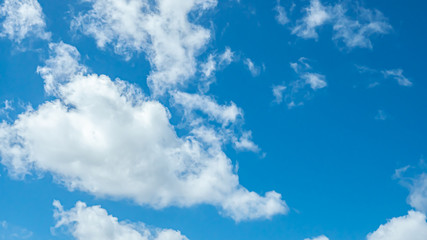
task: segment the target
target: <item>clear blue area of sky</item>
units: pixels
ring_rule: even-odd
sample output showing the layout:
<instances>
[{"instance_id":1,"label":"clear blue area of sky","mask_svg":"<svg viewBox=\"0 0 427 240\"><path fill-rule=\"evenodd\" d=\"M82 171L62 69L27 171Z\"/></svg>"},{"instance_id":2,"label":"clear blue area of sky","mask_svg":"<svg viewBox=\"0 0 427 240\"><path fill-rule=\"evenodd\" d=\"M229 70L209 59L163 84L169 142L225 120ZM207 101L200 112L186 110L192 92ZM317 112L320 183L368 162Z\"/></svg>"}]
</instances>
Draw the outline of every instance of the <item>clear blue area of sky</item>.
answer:
<instances>
[{"instance_id":1,"label":"clear blue area of sky","mask_svg":"<svg viewBox=\"0 0 427 240\"><path fill-rule=\"evenodd\" d=\"M96 198L78 191L70 192L47 174L39 180L35 177L20 181L12 180L3 167L0 171L0 219L34 232L31 240L68 239L66 235L51 236L50 228L54 225L52 201L57 198L68 210L79 200L91 205L100 205L121 220L140 221L156 227L178 229L190 239L234 239L297 240L324 234L331 239L362 239L389 218L405 215L410 208L405 201L408 193L393 177L395 169L410 165L417 165L427 151L427 83L426 79L427 59L427 16L425 12L427 2L417 0L365 1L361 4L367 8L380 10L387 18L393 29L390 34L372 37L373 49L342 49L336 41L331 40L331 26L320 27L318 40L300 38L291 34L290 29L301 16L301 8L307 5L309 1L295 1L295 10L289 15L290 23L282 27L275 19L276 0L242 0L238 2L220 0L217 7L199 19L205 26L212 29L215 36L206 49L222 51L228 46L242 59L249 58L256 64L265 66L258 77L253 77L241 61L237 61L216 74L216 81L209 92L221 103L232 101L244 110L245 123L244 128L252 131L253 139L266 155L234 151L231 147L225 151L231 159L239 164L239 176L242 186L259 193L274 190L282 194L291 210L288 215L276 216L271 220L260 220L237 223L230 219L219 215L215 207L204 205L187 208L172 207L160 210L138 206L129 201ZM47 28L53 35L53 41L63 41L77 47L82 56L82 62L94 72L138 84L149 95L146 79L151 67L142 54L127 61L109 49L99 50L92 38L77 34L69 30L71 15L83 6L70 1L39 0L47 19ZM0 42L0 101L11 100L35 107L49 98L44 92L42 78L35 72L48 56L48 44L42 41L31 42L30 50L22 52L10 41L4 38ZM272 87L298 79L288 63L297 61L301 57L308 58L314 70L326 76L328 87L319 91L302 106L290 109L284 104L273 104ZM379 86L372 88L367 87L374 77L359 73L355 65L361 65L380 70L401 68L413 83L413 87L401 87L392 79L382 79ZM8 120L4 114L1 119L9 122L25 109L17 107ZM380 109L387 114L387 119L382 121L374 119ZM286 10L292 6L292 1L281 1ZM205 59L210 50L199 57Z\"/></svg>"}]
</instances>

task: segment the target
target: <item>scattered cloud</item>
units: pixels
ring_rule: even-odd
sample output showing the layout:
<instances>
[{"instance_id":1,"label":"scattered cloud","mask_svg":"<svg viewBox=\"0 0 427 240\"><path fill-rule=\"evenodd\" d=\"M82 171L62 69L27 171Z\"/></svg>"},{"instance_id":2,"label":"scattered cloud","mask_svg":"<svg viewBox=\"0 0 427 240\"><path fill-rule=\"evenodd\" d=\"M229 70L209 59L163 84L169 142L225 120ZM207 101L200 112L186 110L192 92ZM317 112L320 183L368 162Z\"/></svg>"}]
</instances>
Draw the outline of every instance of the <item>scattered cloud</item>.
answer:
<instances>
[{"instance_id":1,"label":"scattered cloud","mask_svg":"<svg viewBox=\"0 0 427 240\"><path fill-rule=\"evenodd\" d=\"M187 115L190 115L193 111L197 110L202 112L206 114L210 118L224 125L228 125L233 123L239 118L243 118L243 111L239 108L232 102L228 105L220 105L211 97L203 95L196 94L192 94L181 92L172 92L172 98L175 104L178 104L184 107Z\"/></svg>"},{"instance_id":2,"label":"scattered cloud","mask_svg":"<svg viewBox=\"0 0 427 240\"><path fill-rule=\"evenodd\" d=\"M333 9L333 13L335 18L335 22L333 26L334 33L333 38L335 40L342 40L347 48L355 48L355 47L372 49L372 44L370 37L375 34L386 34L390 32L392 28L383 15L380 11L367 9L360 7L357 10L358 18L355 20L349 18L346 14L348 10L341 4L336 4Z\"/></svg>"},{"instance_id":3,"label":"scattered cloud","mask_svg":"<svg viewBox=\"0 0 427 240\"><path fill-rule=\"evenodd\" d=\"M261 70L259 66L256 66L252 60L250 58L246 58L244 61L244 63L250 72L253 77L255 77L259 75Z\"/></svg>"},{"instance_id":4,"label":"scattered cloud","mask_svg":"<svg viewBox=\"0 0 427 240\"><path fill-rule=\"evenodd\" d=\"M368 234L367 240L405 240L409 239L414 240L423 240L427 238L427 226L426 217L423 213L412 210L408 212L408 215L400 217L393 218L385 224L380 226L375 232Z\"/></svg>"},{"instance_id":5,"label":"scattered cloud","mask_svg":"<svg viewBox=\"0 0 427 240\"><path fill-rule=\"evenodd\" d=\"M9 100L5 100L2 107L0 107L0 115L4 115L8 116L8 112L14 110L13 105L13 101Z\"/></svg>"},{"instance_id":6,"label":"scattered cloud","mask_svg":"<svg viewBox=\"0 0 427 240\"><path fill-rule=\"evenodd\" d=\"M24 228L11 224L6 221L0 221L0 239L3 240L20 240L29 239L33 236L33 232L30 231Z\"/></svg>"},{"instance_id":7,"label":"scattered cloud","mask_svg":"<svg viewBox=\"0 0 427 240\"><path fill-rule=\"evenodd\" d=\"M301 75L301 78L304 80L307 85L310 85L311 89L315 90L323 88L327 86L327 84L325 80L325 76L317 73L305 73Z\"/></svg>"},{"instance_id":8,"label":"scattered cloud","mask_svg":"<svg viewBox=\"0 0 427 240\"><path fill-rule=\"evenodd\" d=\"M249 191L240 184L231 161L222 150L220 142L211 139L217 132L207 127L200 126L191 130L188 135L178 137L173 126L169 123L170 111L160 103L145 96L139 88L119 79L113 81L107 76L87 73L86 68L78 64L78 51L73 47L63 43L51 44L52 57L46 61L46 66L39 68L39 72L50 87L46 87L48 93L52 93L55 98L42 104L35 110L29 110L19 115L17 120L12 124L0 123L0 151L2 162L7 168L10 176L23 179L26 175L50 172L56 180L72 190L81 190L100 197L109 197L115 199L130 199L141 205L148 205L157 209L172 206L188 207L197 204L208 204L218 207L223 215L231 217L236 221L256 219L267 219L278 214L285 214L288 210L287 205L275 191L266 192L264 197ZM207 113L223 122L232 121L239 111L234 105L217 109L217 105L213 104ZM77 72L73 73L65 66L72 66Z\"/></svg>"},{"instance_id":9,"label":"scattered cloud","mask_svg":"<svg viewBox=\"0 0 427 240\"><path fill-rule=\"evenodd\" d=\"M307 238L303 240L328 240L330 239L323 235L313 238Z\"/></svg>"},{"instance_id":10,"label":"scattered cloud","mask_svg":"<svg viewBox=\"0 0 427 240\"><path fill-rule=\"evenodd\" d=\"M228 65L232 62L234 61L234 52L228 47L227 46L223 53L219 55L215 54L210 54L207 61L206 62L201 64L202 72L204 76L208 78L212 76L213 74L217 69L218 68L222 68Z\"/></svg>"},{"instance_id":11,"label":"scattered cloud","mask_svg":"<svg viewBox=\"0 0 427 240\"><path fill-rule=\"evenodd\" d=\"M300 37L307 39L311 38L316 39L318 38L318 29L322 26L328 24L332 24L333 34L332 40L341 41L346 47L350 49L358 47L361 48L372 48L372 43L370 39L372 35L387 34L393 29L381 12L377 10L366 9L357 5L354 11L357 16L356 19L349 18L348 9L343 3L339 3L332 6L325 6L318 0L311 0L309 7L305 8L305 16L296 22L296 26L293 28L292 33Z\"/></svg>"},{"instance_id":12,"label":"scattered cloud","mask_svg":"<svg viewBox=\"0 0 427 240\"><path fill-rule=\"evenodd\" d=\"M276 14L275 18L278 23L282 25L286 25L289 21L285 8L280 4L280 0L277 0L277 4L275 8L274 9L276 13Z\"/></svg>"},{"instance_id":13,"label":"scattered cloud","mask_svg":"<svg viewBox=\"0 0 427 240\"><path fill-rule=\"evenodd\" d=\"M232 142L237 150L244 150L257 152L261 149L251 140L252 138L251 133L242 130L242 125L244 121L243 116L243 110L239 108L232 102L227 105L219 105L214 98L209 96L197 94L192 94L181 92L173 92L171 95L174 106L184 111L185 117L193 129L193 133L194 133L206 139L213 144L221 145L230 141ZM220 124L220 128L216 128L214 124L208 124L213 121ZM200 113L205 116L200 116ZM206 115L208 122L206 120Z\"/></svg>"},{"instance_id":14,"label":"scattered cloud","mask_svg":"<svg viewBox=\"0 0 427 240\"><path fill-rule=\"evenodd\" d=\"M287 87L283 85L275 85L277 86L273 86L273 90L274 102L278 103L279 105L283 100L283 93L286 89Z\"/></svg>"},{"instance_id":15,"label":"scattered cloud","mask_svg":"<svg viewBox=\"0 0 427 240\"><path fill-rule=\"evenodd\" d=\"M245 151L259 152L260 150L259 146L255 144L252 140L252 132L250 131L246 131L248 132L243 132L242 137L241 135L239 139L235 138L234 141L235 148L238 150Z\"/></svg>"},{"instance_id":16,"label":"scattered cloud","mask_svg":"<svg viewBox=\"0 0 427 240\"><path fill-rule=\"evenodd\" d=\"M291 62L290 66L295 72L298 76L297 80L282 84L273 86L273 90L274 102L279 104L283 102L287 104L288 108L292 108L303 105L306 99L310 98L310 94L320 89L327 87L326 77L323 75L318 73L312 72L312 66L308 63L310 60L306 58L302 57L296 62Z\"/></svg>"},{"instance_id":17,"label":"scattered cloud","mask_svg":"<svg viewBox=\"0 0 427 240\"><path fill-rule=\"evenodd\" d=\"M135 54L144 52L152 67L151 73L148 79L148 83L154 94L162 94L167 90L186 85L189 79L193 77L197 71L198 63L196 58L211 38L210 31L189 21L189 13L195 13L202 14L206 11L215 7L217 0L192 0L183 2L179 1L163 0L156 1L138 0L87 0L91 5L91 9L76 16L72 23L72 28L79 30L84 34L95 38L98 47L102 49L112 45L115 52L129 59Z\"/></svg>"},{"instance_id":18,"label":"scattered cloud","mask_svg":"<svg viewBox=\"0 0 427 240\"><path fill-rule=\"evenodd\" d=\"M403 70L401 69L393 69L391 70L386 70L382 71L383 74L385 78L391 78L397 81L399 85L409 87L413 85L413 83L407 78L403 75Z\"/></svg>"},{"instance_id":19,"label":"scattered cloud","mask_svg":"<svg viewBox=\"0 0 427 240\"><path fill-rule=\"evenodd\" d=\"M380 85L380 81L383 79L392 79L396 81L400 86L411 87L413 84L408 78L403 75L403 70L401 69L382 70L378 70L365 66L355 65L355 66L361 75L362 74L370 76L373 80L372 79L368 86L369 87L371 88Z\"/></svg>"},{"instance_id":20,"label":"scattered cloud","mask_svg":"<svg viewBox=\"0 0 427 240\"><path fill-rule=\"evenodd\" d=\"M65 211L59 201L54 201L53 205L55 208L54 215L56 222L55 229L61 228L65 229L77 240L102 239L116 239L139 240L187 240L189 239L177 231L169 229L149 228L144 223L132 223L128 221L120 221L115 217L107 213L107 211L99 206L94 206L88 207L84 202L77 202L74 208Z\"/></svg>"},{"instance_id":21,"label":"scattered cloud","mask_svg":"<svg viewBox=\"0 0 427 240\"><path fill-rule=\"evenodd\" d=\"M384 121L388 119L388 113L387 115L385 111L380 109L379 111L378 109L377 115L376 113L375 120L377 120Z\"/></svg>"},{"instance_id":22,"label":"scattered cloud","mask_svg":"<svg viewBox=\"0 0 427 240\"><path fill-rule=\"evenodd\" d=\"M416 210L425 214L427 213L427 174L420 169L424 169L424 160L421 160L419 168L413 167L409 165L395 170L394 178L398 179L400 184L405 187L410 191L409 195L407 199L408 204Z\"/></svg>"},{"instance_id":23,"label":"scattered cloud","mask_svg":"<svg viewBox=\"0 0 427 240\"><path fill-rule=\"evenodd\" d=\"M41 7L37 0L4 0L2 5L0 7L0 19L2 20L0 32L0 37L6 37L11 40L17 43L21 42L26 38L34 36L41 39L48 40L50 39L51 35L50 33L46 32L46 25Z\"/></svg>"},{"instance_id":24,"label":"scattered cloud","mask_svg":"<svg viewBox=\"0 0 427 240\"><path fill-rule=\"evenodd\" d=\"M322 3L318 0L310 0L310 6L304 9L306 15L302 19L297 21L297 25L293 28L292 33L300 37L305 38L313 38L317 39L318 37L317 28L321 26L331 19L331 17L328 8L322 5Z\"/></svg>"},{"instance_id":25,"label":"scattered cloud","mask_svg":"<svg viewBox=\"0 0 427 240\"><path fill-rule=\"evenodd\" d=\"M417 177L413 179L412 178L411 184L407 185L409 186L410 193L407 200L410 205L417 210L423 212L423 213L427 213L427 175L426 173L422 173Z\"/></svg>"}]
</instances>

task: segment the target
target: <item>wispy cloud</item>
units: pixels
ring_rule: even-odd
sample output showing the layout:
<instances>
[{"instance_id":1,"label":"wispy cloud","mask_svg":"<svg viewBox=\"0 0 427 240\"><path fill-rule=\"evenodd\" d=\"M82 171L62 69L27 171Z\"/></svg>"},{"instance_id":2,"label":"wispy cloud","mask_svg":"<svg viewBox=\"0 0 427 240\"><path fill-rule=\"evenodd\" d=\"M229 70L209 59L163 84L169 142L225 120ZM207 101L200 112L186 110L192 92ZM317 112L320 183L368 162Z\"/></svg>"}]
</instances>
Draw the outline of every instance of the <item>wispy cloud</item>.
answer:
<instances>
[{"instance_id":1,"label":"wispy cloud","mask_svg":"<svg viewBox=\"0 0 427 240\"><path fill-rule=\"evenodd\" d=\"M376 115L375 116L375 120L384 121L388 119L388 115L385 111L380 109L381 110L378 110Z\"/></svg>"},{"instance_id":2,"label":"wispy cloud","mask_svg":"<svg viewBox=\"0 0 427 240\"><path fill-rule=\"evenodd\" d=\"M391 78L397 81L399 85L409 87L413 85L413 84L408 78L403 75L403 70L401 69L393 69L391 70L386 70L382 71L383 74L385 78Z\"/></svg>"},{"instance_id":3,"label":"wispy cloud","mask_svg":"<svg viewBox=\"0 0 427 240\"><path fill-rule=\"evenodd\" d=\"M277 0L277 3L275 8L274 9L276 13L276 14L275 18L278 23L282 25L286 25L289 21L285 8L282 6L281 5L280 0Z\"/></svg>"},{"instance_id":4,"label":"wispy cloud","mask_svg":"<svg viewBox=\"0 0 427 240\"><path fill-rule=\"evenodd\" d=\"M305 38L318 38L317 28L321 26L331 19L331 16L327 7L323 6L319 0L310 0L310 6L304 9L306 14L302 19L297 21L297 25L293 28L292 33L300 37Z\"/></svg>"},{"instance_id":5,"label":"wispy cloud","mask_svg":"<svg viewBox=\"0 0 427 240\"><path fill-rule=\"evenodd\" d=\"M330 239L323 235L320 236L312 238L307 238L303 240L328 240Z\"/></svg>"},{"instance_id":6,"label":"wispy cloud","mask_svg":"<svg viewBox=\"0 0 427 240\"><path fill-rule=\"evenodd\" d=\"M244 63L250 72L253 77L255 77L259 75L261 70L259 66L255 65L255 64L250 58L246 58L244 61Z\"/></svg>"},{"instance_id":7,"label":"wispy cloud","mask_svg":"<svg viewBox=\"0 0 427 240\"><path fill-rule=\"evenodd\" d=\"M0 239L4 240L8 240L12 239L21 240L29 239L33 236L33 232L32 232L25 228L11 224L6 221L0 221Z\"/></svg>"},{"instance_id":8,"label":"wispy cloud","mask_svg":"<svg viewBox=\"0 0 427 240\"><path fill-rule=\"evenodd\" d=\"M275 103L279 103L285 102L289 108L303 105L305 100L309 99L311 93L323 88L327 87L326 77L319 73L313 72L310 64L308 63L310 60L306 58L302 57L295 62L291 62L290 66L298 76L297 80L282 84L273 86L273 90L272 88Z\"/></svg>"},{"instance_id":9,"label":"wispy cloud","mask_svg":"<svg viewBox=\"0 0 427 240\"><path fill-rule=\"evenodd\" d=\"M400 86L409 87L413 86L413 82L403 75L403 70L399 68L398 69L380 70L375 69L365 66L355 65L359 73L370 76L374 80L369 83L368 87L374 87L380 85L380 81L384 79L391 79L396 81Z\"/></svg>"},{"instance_id":10,"label":"wispy cloud","mask_svg":"<svg viewBox=\"0 0 427 240\"><path fill-rule=\"evenodd\" d=\"M292 33L300 37L308 39L309 38L318 39L318 30L321 26L329 24L332 25L333 33L332 39L344 43L346 48L351 49L356 47L363 48L372 48L371 36L381 34L388 34L392 29L391 25L387 21L387 20L380 11L367 9L356 5L354 12L358 16L354 19L350 18L348 14L348 9L342 2L331 6L326 6L321 3L320 0L311 0L309 7L304 9L305 15L302 19L298 20L295 27L293 28Z\"/></svg>"}]
</instances>

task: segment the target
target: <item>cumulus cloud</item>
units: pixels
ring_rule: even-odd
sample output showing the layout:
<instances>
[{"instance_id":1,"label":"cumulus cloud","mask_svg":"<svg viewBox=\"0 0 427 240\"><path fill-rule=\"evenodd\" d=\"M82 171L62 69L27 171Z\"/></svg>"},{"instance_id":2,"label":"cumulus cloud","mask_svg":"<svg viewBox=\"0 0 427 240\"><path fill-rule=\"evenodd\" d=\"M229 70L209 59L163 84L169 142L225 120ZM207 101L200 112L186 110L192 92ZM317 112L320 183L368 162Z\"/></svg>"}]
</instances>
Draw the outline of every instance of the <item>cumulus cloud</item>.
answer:
<instances>
[{"instance_id":1,"label":"cumulus cloud","mask_svg":"<svg viewBox=\"0 0 427 240\"><path fill-rule=\"evenodd\" d=\"M119 79L113 81L105 75L87 74L85 67L79 66L77 50L66 43L51 44L52 56L39 71L46 82L48 91L54 93L55 99L43 103L35 110L29 110L19 115L17 120L11 124L4 122L0 124L0 151L2 162L12 177L21 178L33 173L51 173L56 180L72 190L81 190L100 197L110 197L116 199L130 199L139 204L160 208L171 206L187 207L197 204L210 204L218 207L221 213L237 221L270 218L277 214L284 214L289 210L279 194L273 191L261 196L248 190L240 185L232 163L222 150L220 145L206 139L209 134L198 134L195 128L190 134L178 137L173 126L169 123L170 113L162 104L143 95L139 88ZM234 117L236 112L235 107L231 113L223 116L221 112L213 116L228 121ZM69 72L65 66L78 66L75 73Z\"/></svg>"},{"instance_id":2,"label":"cumulus cloud","mask_svg":"<svg viewBox=\"0 0 427 240\"><path fill-rule=\"evenodd\" d=\"M54 215L56 222L55 228L65 228L77 240L92 240L96 239L115 240L125 239L128 240L188 240L188 238L183 235L178 231L167 229L151 229L147 227L142 223L131 223L123 221L119 221L116 217L108 214L107 211L99 206L94 206L88 207L84 202L77 202L74 208L69 210L65 210L58 200L53 202L55 208Z\"/></svg>"},{"instance_id":3,"label":"cumulus cloud","mask_svg":"<svg viewBox=\"0 0 427 240\"><path fill-rule=\"evenodd\" d=\"M380 226L375 232L368 234L367 240L409 240L407 239L416 240L422 240L427 239L427 227L426 216L422 213L414 211L409 211L408 215L391 219L385 224Z\"/></svg>"},{"instance_id":4,"label":"cumulus cloud","mask_svg":"<svg viewBox=\"0 0 427 240\"><path fill-rule=\"evenodd\" d=\"M323 235L313 238L307 238L303 240L328 240L330 239Z\"/></svg>"},{"instance_id":5,"label":"cumulus cloud","mask_svg":"<svg viewBox=\"0 0 427 240\"><path fill-rule=\"evenodd\" d=\"M95 38L98 47L103 48L109 45L113 46L116 53L124 56L129 59L135 53L145 52L147 58L152 66L152 70L148 80L149 85L155 94L162 94L167 90L179 86L185 85L190 78L197 72L197 65L196 57L210 39L210 31L189 21L189 13L195 12L199 14L216 6L217 0L187 0L183 1L167 0L150 1L146 0L85 0L92 6L89 11L81 13L73 20L72 27L91 37Z\"/></svg>"},{"instance_id":6,"label":"cumulus cloud","mask_svg":"<svg viewBox=\"0 0 427 240\"><path fill-rule=\"evenodd\" d=\"M310 0L310 6L304 9L305 13L304 17L302 19L298 20L296 26L293 28L292 33L300 37L307 39L311 38L316 39L318 38L318 30L322 25L331 24L333 29L333 40L341 41L349 49L357 47L362 48L372 48L372 43L370 39L372 35L386 34L390 32L392 28L386 19L380 11L367 9L359 6L355 7L355 12L356 18L354 19L350 17L346 6L342 3L338 3L332 6L325 6L318 0Z\"/></svg>"},{"instance_id":7,"label":"cumulus cloud","mask_svg":"<svg viewBox=\"0 0 427 240\"><path fill-rule=\"evenodd\" d=\"M284 7L280 5L280 0L278 0L277 3L277 4L274 10L276 11L276 14L275 18L276 20L279 24L284 25L288 23L289 21L286 11Z\"/></svg>"},{"instance_id":8,"label":"cumulus cloud","mask_svg":"<svg viewBox=\"0 0 427 240\"><path fill-rule=\"evenodd\" d=\"M37 0L5 0L0 7L0 19L2 20L0 32L0 37L6 37L14 42L19 43L26 38L32 36L47 40L50 39L50 33L46 32L46 25L42 11L41 7Z\"/></svg>"},{"instance_id":9,"label":"cumulus cloud","mask_svg":"<svg viewBox=\"0 0 427 240\"><path fill-rule=\"evenodd\" d=\"M260 67L255 65L253 61L249 58L246 58L244 61L244 63L250 72L253 77L255 77L259 75L260 73Z\"/></svg>"}]
</instances>

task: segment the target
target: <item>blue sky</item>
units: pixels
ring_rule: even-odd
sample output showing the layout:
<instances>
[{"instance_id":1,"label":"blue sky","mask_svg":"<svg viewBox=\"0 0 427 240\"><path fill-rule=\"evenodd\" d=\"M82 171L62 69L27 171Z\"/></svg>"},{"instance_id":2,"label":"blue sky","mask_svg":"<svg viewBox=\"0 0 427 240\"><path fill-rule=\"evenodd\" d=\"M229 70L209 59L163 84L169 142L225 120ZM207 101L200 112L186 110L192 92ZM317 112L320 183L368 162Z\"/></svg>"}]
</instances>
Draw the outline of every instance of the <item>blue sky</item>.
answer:
<instances>
[{"instance_id":1,"label":"blue sky","mask_svg":"<svg viewBox=\"0 0 427 240\"><path fill-rule=\"evenodd\" d=\"M219 239L336 240L356 239L379 240L427 240L427 166L425 160L427 142L425 80L427 31L424 10L427 5L418 1L337 1L315 0L288 1L216 0L88 0L82 1L22 0L1 0L0 12L0 239L114 239L149 240Z\"/></svg>"}]
</instances>

